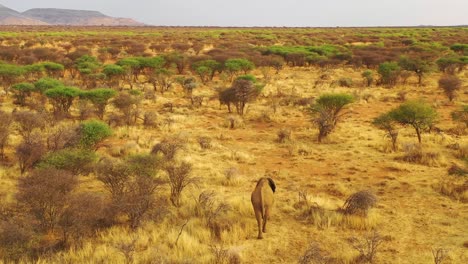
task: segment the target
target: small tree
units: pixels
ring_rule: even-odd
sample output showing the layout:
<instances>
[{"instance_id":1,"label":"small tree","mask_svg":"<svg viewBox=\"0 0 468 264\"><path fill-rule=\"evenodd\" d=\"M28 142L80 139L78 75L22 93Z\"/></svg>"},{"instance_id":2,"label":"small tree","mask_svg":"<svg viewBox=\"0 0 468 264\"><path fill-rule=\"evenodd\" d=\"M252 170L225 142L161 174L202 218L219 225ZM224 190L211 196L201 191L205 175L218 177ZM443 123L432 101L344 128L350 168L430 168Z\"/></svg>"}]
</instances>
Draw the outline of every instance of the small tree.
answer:
<instances>
[{"instance_id":1,"label":"small tree","mask_svg":"<svg viewBox=\"0 0 468 264\"><path fill-rule=\"evenodd\" d=\"M354 99L351 95L347 94L324 94L318 98L315 104L310 108L313 118L313 123L318 126L319 131L318 138L318 142L322 142L322 139L332 132L336 125L343 115L342 111L346 106L354 101Z\"/></svg>"},{"instance_id":2,"label":"small tree","mask_svg":"<svg viewBox=\"0 0 468 264\"><path fill-rule=\"evenodd\" d=\"M17 103L22 106L24 106L26 102L26 100L31 94L33 92L36 90L33 84L29 83L20 83L12 86L12 90L13 90L16 103Z\"/></svg>"},{"instance_id":3,"label":"small tree","mask_svg":"<svg viewBox=\"0 0 468 264\"><path fill-rule=\"evenodd\" d=\"M380 73L381 79L381 83L387 85L392 86L396 85L401 69L399 65L395 62L385 62L381 64L380 63L378 70L379 75Z\"/></svg>"},{"instance_id":4,"label":"small tree","mask_svg":"<svg viewBox=\"0 0 468 264\"><path fill-rule=\"evenodd\" d=\"M162 94L170 89L175 81L172 77L175 74L171 71L163 68L162 69L158 69L152 72L149 76L148 82L149 82L153 85L154 91L157 91L157 87L159 87L160 91Z\"/></svg>"},{"instance_id":5,"label":"small tree","mask_svg":"<svg viewBox=\"0 0 468 264\"><path fill-rule=\"evenodd\" d=\"M187 96L191 97L193 93L193 90L198 87L198 83L196 81L194 77L178 77L176 80L182 87L184 91Z\"/></svg>"},{"instance_id":6,"label":"small tree","mask_svg":"<svg viewBox=\"0 0 468 264\"><path fill-rule=\"evenodd\" d=\"M415 130L418 138L418 142L421 143L421 134L425 129L429 129L433 125L437 118L437 114L436 110L426 103L419 101L409 101L404 103L397 108L393 110L389 113L392 119L403 125L408 125L412 126Z\"/></svg>"},{"instance_id":7,"label":"small tree","mask_svg":"<svg viewBox=\"0 0 468 264\"><path fill-rule=\"evenodd\" d=\"M456 121L463 123L465 126L466 127L468 128L468 105L464 105L461 109L453 112L452 113L451 115L453 120Z\"/></svg>"},{"instance_id":8,"label":"small tree","mask_svg":"<svg viewBox=\"0 0 468 264\"><path fill-rule=\"evenodd\" d=\"M82 92L80 95L80 97L90 101L96 108L98 117L102 120L104 118L105 110L109 102L109 100L117 94L118 93L114 90L106 88L100 88Z\"/></svg>"},{"instance_id":9,"label":"small tree","mask_svg":"<svg viewBox=\"0 0 468 264\"><path fill-rule=\"evenodd\" d=\"M252 101L256 99L263 89L264 85L258 82L254 76L250 75L244 75L237 78L233 83L231 88L226 89L219 92L219 99L221 104L226 104L230 113L231 111L231 103L235 105L238 114L243 115L247 103Z\"/></svg>"},{"instance_id":10,"label":"small tree","mask_svg":"<svg viewBox=\"0 0 468 264\"><path fill-rule=\"evenodd\" d=\"M120 93L116 96L112 102L112 103L124 116L125 121L126 125L130 125L134 123L139 104L140 104L141 98L140 93L137 91L129 93L125 92Z\"/></svg>"},{"instance_id":11,"label":"small tree","mask_svg":"<svg viewBox=\"0 0 468 264\"><path fill-rule=\"evenodd\" d=\"M396 121L395 121L389 113L384 113L373 120L372 124L378 128L385 131L390 138L391 138L393 150L396 151L397 149L397 140L399 132L395 126Z\"/></svg>"},{"instance_id":12,"label":"small tree","mask_svg":"<svg viewBox=\"0 0 468 264\"><path fill-rule=\"evenodd\" d=\"M79 128L80 132L80 146L87 149L91 149L95 147L99 142L108 137L112 135L112 131L107 124L100 121L95 120L91 120L82 123Z\"/></svg>"},{"instance_id":13,"label":"small tree","mask_svg":"<svg viewBox=\"0 0 468 264\"><path fill-rule=\"evenodd\" d=\"M362 73L362 77L363 77L366 83L367 87L370 87L371 86L374 79L374 74L371 70L367 70Z\"/></svg>"},{"instance_id":14,"label":"small tree","mask_svg":"<svg viewBox=\"0 0 468 264\"><path fill-rule=\"evenodd\" d=\"M445 75L440 78L438 82L440 87L444 92L447 96L450 101L454 101L453 100L457 95L458 90L461 88L462 84L461 80L457 77L453 75Z\"/></svg>"}]
</instances>

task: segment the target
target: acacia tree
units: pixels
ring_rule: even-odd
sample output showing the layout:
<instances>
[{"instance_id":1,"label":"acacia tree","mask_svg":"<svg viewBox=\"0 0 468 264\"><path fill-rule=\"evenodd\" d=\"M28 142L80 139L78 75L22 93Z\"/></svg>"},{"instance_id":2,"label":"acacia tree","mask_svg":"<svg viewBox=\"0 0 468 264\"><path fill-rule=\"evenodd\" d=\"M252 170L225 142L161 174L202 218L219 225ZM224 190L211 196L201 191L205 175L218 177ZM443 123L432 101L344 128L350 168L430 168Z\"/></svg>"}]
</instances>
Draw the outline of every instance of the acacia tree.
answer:
<instances>
[{"instance_id":1,"label":"acacia tree","mask_svg":"<svg viewBox=\"0 0 468 264\"><path fill-rule=\"evenodd\" d=\"M345 107L353 102L354 100L353 96L348 94L340 93L335 94L326 94L322 95L317 99L316 103L311 106L312 122L319 128L318 141L319 143L322 142L322 139L332 132L338 122L344 114L342 112Z\"/></svg>"},{"instance_id":2,"label":"acacia tree","mask_svg":"<svg viewBox=\"0 0 468 264\"><path fill-rule=\"evenodd\" d=\"M418 85L422 85L423 76L428 73L430 73L433 69L433 65L431 62L417 58L414 58L402 57L399 61L398 63L401 68L405 70L414 72L418 77Z\"/></svg>"},{"instance_id":3,"label":"acacia tree","mask_svg":"<svg viewBox=\"0 0 468 264\"><path fill-rule=\"evenodd\" d=\"M391 138L393 151L397 151L397 139L399 134L398 130L395 126L396 122L389 113L384 113L379 116L373 120L372 124L378 128L385 131L390 138Z\"/></svg>"},{"instance_id":4,"label":"acacia tree","mask_svg":"<svg viewBox=\"0 0 468 264\"><path fill-rule=\"evenodd\" d=\"M149 82L153 85L154 91L157 91L157 87L160 87L160 90L161 94L162 94L170 89L176 80L171 77L175 74L173 72L167 69L163 68L162 69L158 69L152 72L150 76L148 78L148 82Z\"/></svg>"},{"instance_id":5,"label":"acacia tree","mask_svg":"<svg viewBox=\"0 0 468 264\"><path fill-rule=\"evenodd\" d=\"M458 90L461 88L462 84L461 80L456 76L452 75L445 75L440 78L438 82L439 86L444 92L447 96L450 101L454 101L453 100L457 95Z\"/></svg>"},{"instance_id":6,"label":"acacia tree","mask_svg":"<svg viewBox=\"0 0 468 264\"><path fill-rule=\"evenodd\" d=\"M255 65L250 61L246 59L229 59L224 63L224 67L226 71L229 75L231 79L231 80L242 71L244 74L248 74L247 73L255 68Z\"/></svg>"},{"instance_id":7,"label":"acacia tree","mask_svg":"<svg viewBox=\"0 0 468 264\"><path fill-rule=\"evenodd\" d=\"M7 91L8 93L10 86L18 82L18 80L22 77L25 72L23 67L14 65L0 63L0 81L6 93Z\"/></svg>"},{"instance_id":8,"label":"acacia tree","mask_svg":"<svg viewBox=\"0 0 468 264\"><path fill-rule=\"evenodd\" d=\"M38 80L34 83L34 86L37 91L41 93L44 93L46 90L63 86L63 84L61 81L51 78L45 77Z\"/></svg>"},{"instance_id":9,"label":"acacia tree","mask_svg":"<svg viewBox=\"0 0 468 264\"><path fill-rule=\"evenodd\" d=\"M220 103L228 106L229 113L231 110L231 104L234 104L239 115L243 115L245 112L245 108L248 103L256 99L263 89L264 85L258 82L254 76L250 75L245 75L239 77L235 80L230 88L219 91L219 97Z\"/></svg>"},{"instance_id":10,"label":"acacia tree","mask_svg":"<svg viewBox=\"0 0 468 264\"><path fill-rule=\"evenodd\" d=\"M115 90L106 88L100 88L82 92L80 95L81 98L88 100L96 107L98 117L102 120L104 118L105 110L108 104L110 99L116 95L117 93Z\"/></svg>"},{"instance_id":11,"label":"acacia tree","mask_svg":"<svg viewBox=\"0 0 468 264\"><path fill-rule=\"evenodd\" d=\"M395 121L403 125L408 125L412 126L415 130L418 138L418 142L421 143L421 133L425 130L429 129L435 122L437 118L437 114L436 110L426 103L421 101L409 101L402 104L397 108L391 111L389 114Z\"/></svg>"},{"instance_id":12,"label":"acacia tree","mask_svg":"<svg viewBox=\"0 0 468 264\"><path fill-rule=\"evenodd\" d=\"M73 103L74 99L78 97L81 93L80 89L73 87L60 86L58 87L46 90L44 93L50 100L54 108L54 113L59 116L65 115L65 116L69 115L69 110Z\"/></svg>"},{"instance_id":13,"label":"acacia tree","mask_svg":"<svg viewBox=\"0 0 468 264\"><path fill-rule=\"evenodd\" d=\"M103 72L106 77L107 85L109 85L109 87L117 87L119 84L120 80L123 80L125 73L125 72L124 68L118 65L112 64L108 64L110 65L105 65L103 69Z\"/></svg>"},{"instance_id":14,"label":"acacia tree","mask_svg":"<svg viewBox=\"0 0 468 264\"><path fill-rule=\"evenodd\" d=\"M47 75L54 78L58 78L63 75L63 73L65 68L62 64L46 61L48 62L43 62L39 64L44 68L45 72L46 70Z\"/></svg>"},{"instance_id":15,"label":"acacia tree","mask_svg":"<svg viewBox=\"0 0 468 264\"><path fill-rule=\"evenodd\" d=\"M186 55L177 52L173 52L175 53L168 54L164 56L166 67L169 68L173 66L177 69L178 74L184 74L185 69L188 63L188 59Z\"/></svg>"},{"instance_id":16,"label":"acacia tree","mask_svg":"<svg viewBox=\"0 0 468 264\"><path fill-rule=\"evenodd\" d=\"M200 78L203 84L205 84L209 81L213 80L214 76L215 76L216 72L221 70L222 64L214 60L210 59L206 60L198 61L192 64L192 66L191 66L194 71Z\"/></svg>"}]
</instances>

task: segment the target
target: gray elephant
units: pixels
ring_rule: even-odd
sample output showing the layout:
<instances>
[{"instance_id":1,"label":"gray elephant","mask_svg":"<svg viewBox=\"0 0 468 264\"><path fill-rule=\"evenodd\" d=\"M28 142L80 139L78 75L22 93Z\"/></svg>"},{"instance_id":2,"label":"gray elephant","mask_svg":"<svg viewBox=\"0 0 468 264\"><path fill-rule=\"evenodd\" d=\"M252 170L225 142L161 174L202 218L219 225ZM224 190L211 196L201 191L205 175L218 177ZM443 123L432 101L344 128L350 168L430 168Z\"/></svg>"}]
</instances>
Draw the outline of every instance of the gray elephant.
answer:
<instances>
[{"instance_id":1,"label":"gray elephant","mask_svg":"<svg viewBox=\"0 0 468 264\"><path fill-rule=\"evenodd\" d=\"M258 226L258 239L263 239L262 233L266 233L266 225L269 218L270 214L274 201L274 194L276 189L276 185L272 178L262 177L264 178L259 179L255 188L251 196L251 200L253 207Z\"/></svg>"}]
</instances>

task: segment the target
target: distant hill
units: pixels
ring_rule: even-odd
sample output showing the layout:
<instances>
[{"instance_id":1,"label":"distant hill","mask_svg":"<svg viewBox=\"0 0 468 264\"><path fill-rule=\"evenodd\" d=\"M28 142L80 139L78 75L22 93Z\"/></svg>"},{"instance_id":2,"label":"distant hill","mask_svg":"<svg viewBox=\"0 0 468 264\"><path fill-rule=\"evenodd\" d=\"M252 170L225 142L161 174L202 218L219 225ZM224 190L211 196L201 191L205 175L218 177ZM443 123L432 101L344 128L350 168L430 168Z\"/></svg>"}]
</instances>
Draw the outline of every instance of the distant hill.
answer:
<instances>
[{"instance_id":1,"label":"distant hill","mask_svg":"<svg viewBox=\"0 0 468 264\"><path fill-rule=\"evenodd\" d=\"M0 4L0 25L62 25L85 26L142 26L146 25L129 18L117 18L105 15L98 11L78 10L65 9L47 8L34 8L21 13Z\"/></svg>"},{"instance_id":2,"label":"distant hill","mask_svg":"<svg viewBox=\"0 0 468 264\"><path fill-rule=\"evenodd\" d=\"M12 9L6 7L0 4L0 25L47 25L48 23L28 17Z\"/></svg>"},{"instance_id":3,"label":"distant hill","mask_svg":"<svg viewBox=\"0 0 468 264\"><path fill-rule=\"evenodd\" d=\"M45 22L52 25L75 25L90 26L94 25L115 26L140 26L144 25L144 24L128 18L116 18L105 15L100 12L96 11L80 10L62 9L50 8L36 8L25 11L22 15Z\"/></svg>"}]
</instances>

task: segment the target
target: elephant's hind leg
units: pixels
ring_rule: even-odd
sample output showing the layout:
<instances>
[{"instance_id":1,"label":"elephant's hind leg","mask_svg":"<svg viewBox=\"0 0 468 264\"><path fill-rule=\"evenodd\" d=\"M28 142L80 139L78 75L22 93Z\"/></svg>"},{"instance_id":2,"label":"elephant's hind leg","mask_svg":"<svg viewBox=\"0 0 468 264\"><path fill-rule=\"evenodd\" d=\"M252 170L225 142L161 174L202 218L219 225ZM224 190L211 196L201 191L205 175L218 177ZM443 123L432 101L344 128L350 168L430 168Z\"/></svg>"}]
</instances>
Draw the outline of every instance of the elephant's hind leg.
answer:
<instances>
[{"instance_id":1,"label":"elephant's hind leg","mask_svg":"<svg viewBox=\"0 0 468 264\"><path fill-rule=\"evenodd\" d=\"M260 210L255 210L255 214L257 222L258 228L258 239L262 239L263 238L262 233L262 222L263 218L262 213Z\"/></svg>"},{"instance_id":2,"label":"elephant's hind leg","mask_svg":"<svg viewBox=\"0 0 468 264\"><path fill-rule=\"evenodd\" d=\"M263 232L265 233L267 232L266 229L267 220L269 220L270 212L270 208L267 206L265 209L265 213L263 219Z\"/></svg>"}]
</instances>

